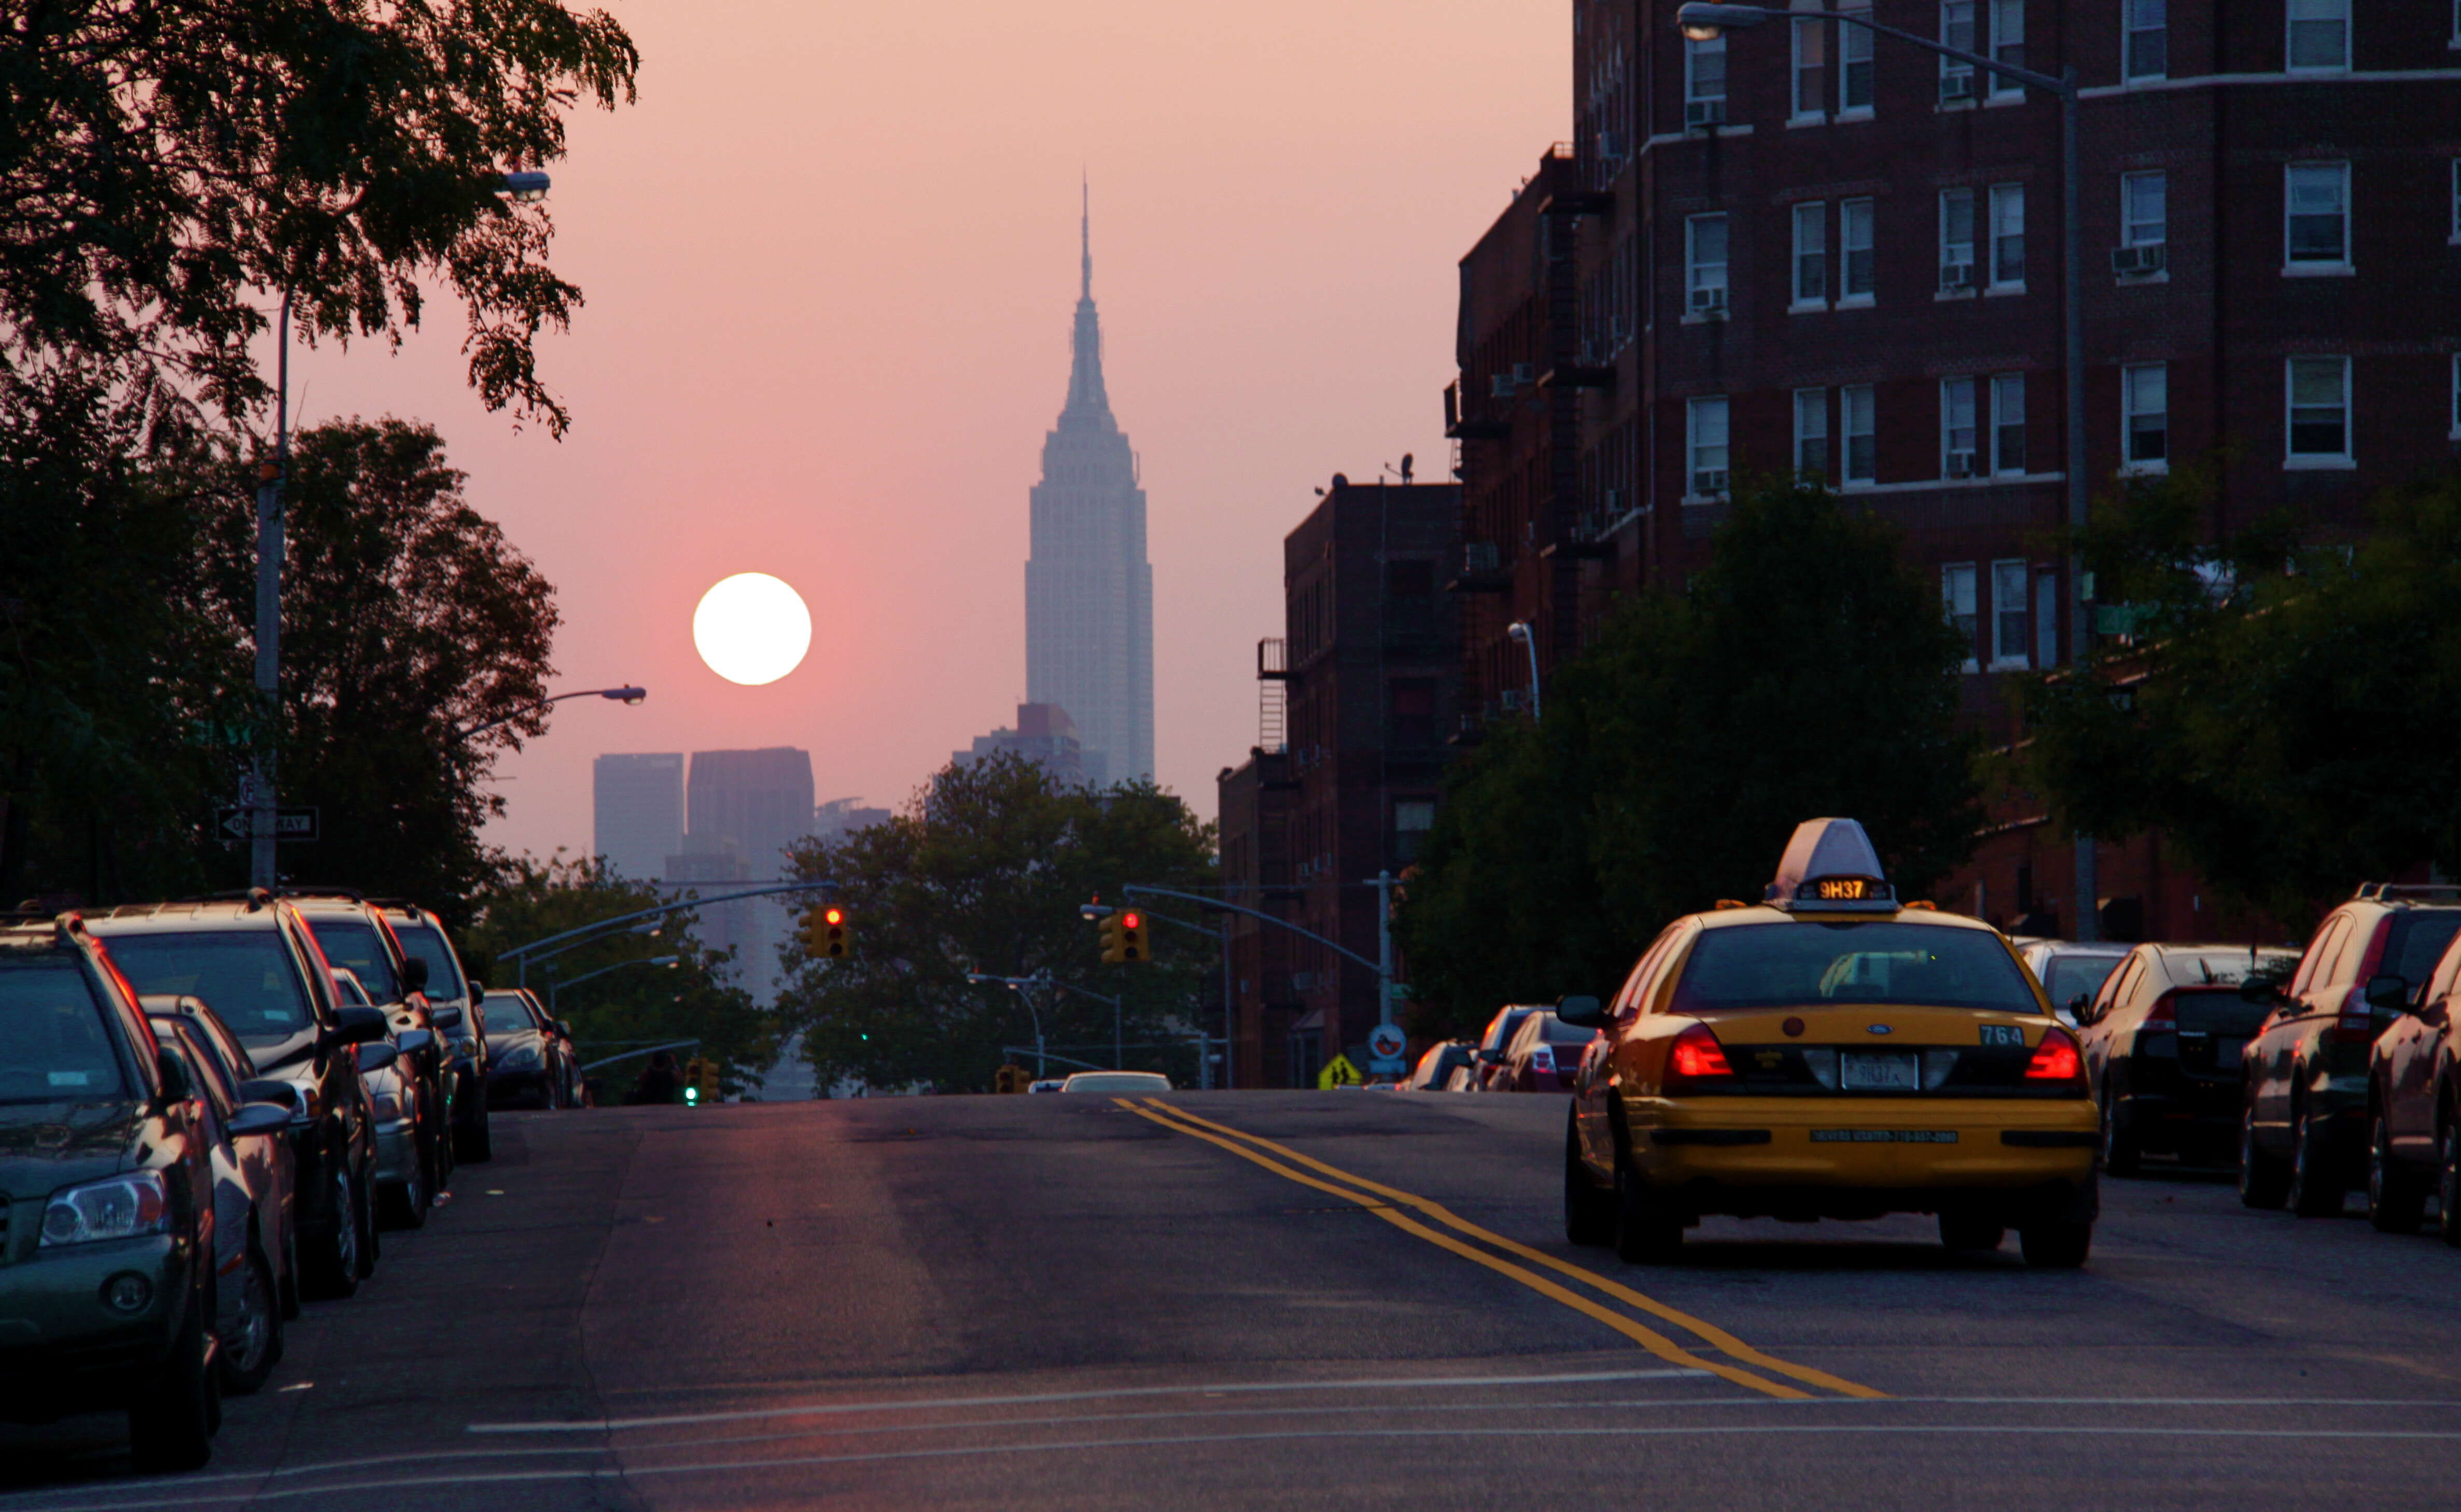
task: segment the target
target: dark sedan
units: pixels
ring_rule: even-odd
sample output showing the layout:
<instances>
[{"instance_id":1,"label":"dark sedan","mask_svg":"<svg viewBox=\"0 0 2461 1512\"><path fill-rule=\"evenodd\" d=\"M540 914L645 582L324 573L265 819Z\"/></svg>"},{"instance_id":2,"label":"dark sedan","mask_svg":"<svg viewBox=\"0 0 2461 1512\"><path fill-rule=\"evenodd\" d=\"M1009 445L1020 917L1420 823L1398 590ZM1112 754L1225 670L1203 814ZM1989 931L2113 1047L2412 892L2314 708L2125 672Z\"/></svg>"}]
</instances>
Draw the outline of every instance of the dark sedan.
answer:
<instances>
[{"instance_id":1,"label":"dark sedan","mask_svg":"<svg viewBox=\"0 0 2461 1512\"><path fill-rule=\"evenodd\" d=\"M2265 1007L2248 1001L2239 989L2250 976L2284 975L2297 959L2296 951L2226 945L2147 944L2135 947L2077 1015L2082 1045L2099 1095L2103 1169L2116 1176L2135 1175L2146 1153L2224 1161L2234 1148L2241 1111L2242 1048L2267 1015Z\"/></svg>"}]
</instances>

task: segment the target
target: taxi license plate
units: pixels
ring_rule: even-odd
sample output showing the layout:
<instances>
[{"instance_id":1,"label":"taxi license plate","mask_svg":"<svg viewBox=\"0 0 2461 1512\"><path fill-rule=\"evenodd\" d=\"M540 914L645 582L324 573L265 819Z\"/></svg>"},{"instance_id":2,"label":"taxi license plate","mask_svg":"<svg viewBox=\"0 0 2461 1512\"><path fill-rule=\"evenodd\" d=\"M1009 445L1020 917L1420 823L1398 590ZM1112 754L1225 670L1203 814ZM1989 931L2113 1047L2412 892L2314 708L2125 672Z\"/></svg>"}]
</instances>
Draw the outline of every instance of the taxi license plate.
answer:
<instances>
[{"instance_id":1,"label":"taxi license plate","mask_svg":"<svg viewBox=\"0 0 2461 1512\"><path fill-rule=\"evenodd\" d=\"M1840 1054L1840 1085L1843 1090L1897 1091L1915 1091L1919 1084L1917 1056L1911 1053L1864 1053L1845 1052Z\"/></svg>"}]
</instances>

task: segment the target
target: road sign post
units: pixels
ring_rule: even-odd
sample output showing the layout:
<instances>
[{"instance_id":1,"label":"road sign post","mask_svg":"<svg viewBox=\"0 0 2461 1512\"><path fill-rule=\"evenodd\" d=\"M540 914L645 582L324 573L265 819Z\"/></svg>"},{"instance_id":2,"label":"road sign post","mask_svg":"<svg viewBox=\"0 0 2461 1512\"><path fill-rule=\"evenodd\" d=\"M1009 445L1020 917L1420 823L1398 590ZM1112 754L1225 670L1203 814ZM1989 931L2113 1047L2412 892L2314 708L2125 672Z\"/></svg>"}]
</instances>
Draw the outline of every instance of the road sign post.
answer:
<instances>
[{"instance_id":1,"label":"road sign post","mask_svg":"<svg viewBox=\"0 0 2461 1512\"><path fill-rule=\"evenodd\" d=\"M1371 1075L1399 1075L1407 1069L1405 1060L1406 1037L1401 1027L1388 1021L1378 1024L1370 1032L1368 1037L1370 1061L1368 1069Z\"/></svg>"}]
</instances>

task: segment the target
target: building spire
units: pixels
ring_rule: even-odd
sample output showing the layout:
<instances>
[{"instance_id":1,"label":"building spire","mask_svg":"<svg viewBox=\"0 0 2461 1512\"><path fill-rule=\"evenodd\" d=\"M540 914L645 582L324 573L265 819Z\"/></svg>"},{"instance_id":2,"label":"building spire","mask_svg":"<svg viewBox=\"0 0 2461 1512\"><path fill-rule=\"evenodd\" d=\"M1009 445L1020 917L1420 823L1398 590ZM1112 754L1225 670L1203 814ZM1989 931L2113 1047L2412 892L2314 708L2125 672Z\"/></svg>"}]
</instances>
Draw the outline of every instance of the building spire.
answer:
<instances>
[{"instance_id":1,"label":"building spire","mask_svg":"<svg viewBox=\"0 0 2461 1512\"><path fill-rule=\"evenodd\" d=\"M1060 419L1064 425L1073 419L1092 423L1106 429L1117 429L1108 406L1102 366L1099 317L1091 291L1090 185L1081 173L1081 296L1076 309L1072 343L1073 361L1068 398Z\"/></svg>"},{"instance_id":2,"label":"building spire","mask_svg":"<svg viewBox=\"0 0 2461 1512\"><path fill-rule=\"evenodd\" d=\"M1090 194L1089 181L1081 170L1081 300L1091 301L1090 208Z\"/></svg>"}]
</instances>

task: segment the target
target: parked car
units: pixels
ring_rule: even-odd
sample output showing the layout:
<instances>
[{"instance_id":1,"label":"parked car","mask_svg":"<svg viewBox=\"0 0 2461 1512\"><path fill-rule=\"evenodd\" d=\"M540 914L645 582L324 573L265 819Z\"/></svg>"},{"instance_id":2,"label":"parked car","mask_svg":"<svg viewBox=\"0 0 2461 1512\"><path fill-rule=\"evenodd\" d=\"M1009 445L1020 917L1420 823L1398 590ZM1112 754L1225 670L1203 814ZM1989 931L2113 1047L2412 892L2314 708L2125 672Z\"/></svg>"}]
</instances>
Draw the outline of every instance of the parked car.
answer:
<instances>
[{"instance_id":1,"label":"parked car","mask_svg":"<svg viewBox=\"0 0 2461 1512\"><path fill-rule=\"evenodd\" d=\"M2370 1048L2370 1099L2366 1180L2369 1217L2379 1230L2413 1233L2423 1217L2426 1197L2438 1198L2437 1226L2446 1244L2461 1248L2461 1038L2452 1022L2461 1003L2461 934L2457 934L2423 985Z\"/></svg>"},{"instance_id":2,"label":"parked car","mask_svg":"<svg viewBox=\"0 0 2461 1512\"><path fill-rule=\"evenodd\" d=\"M1478 1091L1504 1090L1495 1085L1506 1050L1523 1021L1531 1014L1545 1010L1545 1005L1507 1005L1499 1010L1484 1031L1474 1056L1477 1066L1477 1082L1469 1090Z\"/></svg>"},{"instance_id":3,"label":"parked car","mask_svg":"<svg viewBox=\"0 0 2461 1512\"><path fill-rule=\"evenodd\" d=\"M1489 1091L1566 1093L1574 1088L1583 1050L1598 1033L1594 1027L1567 1024L1549 1009L1524 1016L1489 1083Z\"/></svg>"},{"instance_id":4,"label":"parked car","mask_svg":"<svg viewBox=\"0 0 2461 1512\"><path fill-rule=\"evenodd\" d=\"M242 1101L241 1080L228 1075L203 1024L208 1016L198 999L155 996L142 1000L160 1045L181 1054L202 1103L201 1124L210 1153L215 1183L214 1267L217 1279L215 1329L221 1390L226 1395L247 1395L261 1388L284 1354L285 1288L295 1259L292 1225L293 1161L286 1139L290 1110L285 1103Z\"/></svg>"},{"instance_id":5,"label":"parked car","mask_svg":"<svg viewBox=\"0 0 2461 1512\"><path fill-rule=\"evenodd\" d=\"M1073 1074L1064 1078L1058 1090L1064 1094L1102 1094L1125 1096L1166 1093L1173 1089L1167 1076L1155 1073L1120 1071L1086 1071Z\"/></svg>"},{"instance_id":6,"label":"parked car","mask_svg":"<svg viewBox=\"0 0 2461 1512\"><path fill-rule=\"evenodd\" d=\"M425 962L409 955L381 913L352 893L335 890L289 895L333 965L353 971L373 1006L384 1012L400 1056L396 1069L417 1100L417 1128L424 1164L422 1183L428 1197L445 1189L454 1166L454 1147L448 1132L455 1115L448 1041L422 990L428 977Z\"/></svg>"},{"instance_id":7,"label":"parked car","mask_svg":"<svg viewBox=\"0 0 2461 1512\"><path fill-rule=\"evenodd\" d=\"M2040 981L2058 1016L2070 1025L2077 1024L2079 1012L2090 1002L2132 948L2129 944L2110 942L2080 942L2053 939L2029 939L2016 943L2022 959Z\"/></svg>"},{"instance_id":8,"label":"parked car","mask_svg":"<svg viewBox=\"0 0 2461 1512\"><path fill-rule=\"evenodd\" d=\"M260 1075L242 1090L249 1100L285 1100L292 1110L289 1136L295 1162L302 1284L311 1296L348 1297L378 1258L373 1208L373 1105L358 1069L356 1046L386 1037L387 1020L371 1007L344 1007L335 997L327 961L293 905L259 888L241 898L123 905L85 921L109 956L139 992L194 996L203 1001L246 1048Z\"/></svg>"},{"instance_id":9,"label":"parked car","mask_svg":"<svg viewBox=\"0 0 2461 1512\"><path fill-rule=\"evenodd\" d=\"M1417 1062L1412 1072L1400 1085L1398 1090L1423 1091L1463 1091L1476 1075L1476 1043L1466 1040L1444 1041L1429 1048Z\"/></svg>"},{"instance_id":10,"label":"parked car","mask_svg":"<svg viewBox=\"0 0 2461 1512\"><path fill-rule=\"evenodd\" d=\"M434 1158L439 1139L422 1124L435 1118L432 1100L420 1095L413 1057L427 1049L432 1032L395 1025L387 1041L359 1047L359 1066L372 1098L375 1147L374 1188L377 1220L387 1228L417 1229L424 1225L437 1192ZM337 990L351 1003L367 1006L369 998L354 972L336 967L332 972Z\"/></svg>"},{"instance_id":11,"label":"parked car","mask_svg":"<svg viewBox=\"0 0 2461 1512\"><path fill-rule=\"evenodd\" d=\"M483 1015L478 1011L486 990L469 978L439 916L411 903L381 900L371 902L390 926L410 960L424 964L423 992L432 1016L450 1052L447 1074L450 1078L451 1134L455 1162L482 1163L493 1157L489 1119L488 1065L492 1051Z\"/></svg>"},{"instance_id":12,"label":"parked car","mask_svg":"<svg viewBox=\"0 0 2461 1512\"><path fill-rule=\"evenodd\" d=\"M2266 1016L2263 1007L2248 1002L2239 990L2251 975L2279 978L2298 960L2296 951L2228 945L2148 944L2134 947L2077 1017L2080 1040L2098 1093L2103 1169L2116 1176L2134 1175L2146 1154L2225 1160L2235 1150L2241 1102L2243 1047Z\"/></svg>"},{"instance_id":13,"label":"parked car","mask_svg":"<svg viewBox=\"0 0 2461 1512\"><path fill-rule=\"evenodd\" d=\"M2409 1001L2414 985L2425 983L2461 927L2461 889L2366 884L2320 924L2285 989L2257 978L2246 991L2271 1010L2247 1050L2241 1120L2239 1189L2243 1202L2258 1208L2289 1205L2303 1217L2336 1214L2361 1175L2369 1110L2371 1046Z\"/></svg>"},{"instance_id":14,"label":"parked car","mask_svg":"<svg viewBox=\"0 0 2461 1512\"><path fill-rule=\"evenodd\" d=\"M493 1106L556 1109L580 1106L582 1098L581 1080L567 1023L548 1018L533 995L524 990L488 991L481 1008L489 1046L485 1095Z\"/></svg>"},{"instance_id":15,"label":"parked car","mask_svg":"<svg viewBox=\"0 0 2461 1512\"><path fill-rule=\"evenodd\" d=\"M0 1418L35 1423L80 1412L125 1410L138 1468L148 1472L191 1470L207 1462L220 1410L215 1347L214 1173L203 1105L181 1055L165 1049L76 914L0 927L0 1182L1 1212L13 1212L0 1271Z\"/></svg>"}]
</instances>

